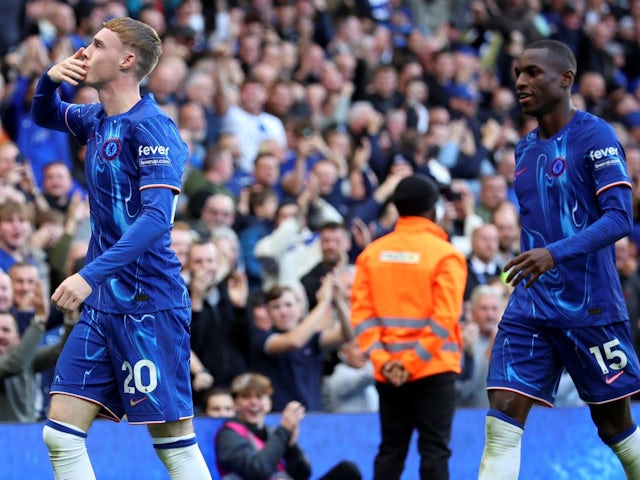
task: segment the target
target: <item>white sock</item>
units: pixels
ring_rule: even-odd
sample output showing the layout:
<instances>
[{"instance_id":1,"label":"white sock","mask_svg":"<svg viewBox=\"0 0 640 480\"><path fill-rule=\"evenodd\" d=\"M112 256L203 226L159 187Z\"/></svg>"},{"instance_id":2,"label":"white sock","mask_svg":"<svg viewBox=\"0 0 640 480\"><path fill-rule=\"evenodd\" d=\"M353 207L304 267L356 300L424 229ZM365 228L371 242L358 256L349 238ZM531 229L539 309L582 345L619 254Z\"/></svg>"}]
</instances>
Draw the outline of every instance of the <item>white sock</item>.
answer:
<instances>
[{"instance_id":1,"label":"white sock","mask_svg":"<svg viewBox=\"0 0 640 480\"><path fill-rule=\"evenodd\" d=\"M156 453L166 467L172 480L211 480L212 478L207 465L197 444L195 434L185 435L187 436L175 437L154 438L153 442Z\"/></svg>"},{"instance_id":2,"label":"white sock","mask_svg":"<svg viewBox=\"0 0 640 480\"><path fill-rule=\"evenodd\" d=\"M49 455L54 471L56 480L95 480L95 475L87 453L85 441L87 434L83 431L72 425L61 422L48 420L43 429L43 439L49 451Z\"/></svg>"},{"instance_id":3,"label":"white sock","mask_svg":"<svg viewBox=\"0 0 640 480\"><path fill-rule=\"evenodd\" d=\"M609 443L609 446L621 462L628 480L640 480L640 431L637 426L634 425L632 432L626 436L622 435L625 438L613 444Z\"/></svg>"},{"instance_id":4,"label":"white sock","mask_svg":"<svg viewBox=\"0 0 640 480\"><path fill-rule=\"evenodd\" d=\"M478 480L517 480L519 474L521 449L521 439L524 429L511 421L504 420L509 417L492 409L486 417L485 434L485 445L479 472Z\"/></svg>"}]
</instances>

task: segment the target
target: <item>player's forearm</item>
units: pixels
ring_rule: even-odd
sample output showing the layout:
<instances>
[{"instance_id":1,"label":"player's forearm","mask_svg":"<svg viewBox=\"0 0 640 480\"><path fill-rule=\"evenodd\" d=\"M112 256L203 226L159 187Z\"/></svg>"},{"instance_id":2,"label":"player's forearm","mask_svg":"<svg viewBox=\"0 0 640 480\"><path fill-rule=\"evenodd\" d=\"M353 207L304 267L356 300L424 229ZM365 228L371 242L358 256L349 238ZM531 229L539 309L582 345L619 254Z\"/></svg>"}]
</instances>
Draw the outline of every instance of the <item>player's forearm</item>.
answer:
<instances>
[{"instance_id":1,"label":"player's forearm","mask_svg":"<svg viewBox=\"0 0 640 480\"><path fill-rule=\"evenodd\" d=\"M607 191L600 194L605 197L601 202L604 212L599 219L583 231L575 235L569 236L557 242L550 244L547 248L557 263L573 259L591 253L615 243L619 239L630 234L632 227L632 211L630 191L624 187L613 187L611 192Z\"/></svg>"},{"instance_id":2,"label":"player's forearm","mask_svg":"<svg viewBox=\"0 0 640 480\"><path fill-rule=\"evenodd\" d=\"M168 231L170 224L166 214L157 208L146 208L142 214L114 245L83 268L79 273L93 288L134 261L149 249L149 245L155 242Z\"/></svg>"},{"instance_id":3,"label":"player's forearm","mask_svg":"<svg viewBox=\"0 0 640 480\"><path fill-rule=\"evenodd\" d=\"M64 115L69 104L62 101L57 91L59 84L51 80L45 72L41 78L37 86L32 105L32 113L35 123L44 127L65 131L67 130Z\"/></svg>"}]
</instances>

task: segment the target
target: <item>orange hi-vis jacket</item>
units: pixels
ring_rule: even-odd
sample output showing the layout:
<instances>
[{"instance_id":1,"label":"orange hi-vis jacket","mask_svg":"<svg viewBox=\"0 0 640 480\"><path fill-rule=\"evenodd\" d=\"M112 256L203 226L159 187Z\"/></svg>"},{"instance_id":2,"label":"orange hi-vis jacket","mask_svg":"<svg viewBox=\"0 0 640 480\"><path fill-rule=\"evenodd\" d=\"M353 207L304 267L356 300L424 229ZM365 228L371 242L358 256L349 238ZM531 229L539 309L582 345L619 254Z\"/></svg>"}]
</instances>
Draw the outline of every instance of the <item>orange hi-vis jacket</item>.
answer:
<instances>
[{"instance_id":1,"label":"orange hi-vis jacket","mask_svg":"<svg viewBox=\"0 0 640 480\"><path fill-rule=\"evenodd\" d=\"M412 216L399 219L393 232L378 239L366 247L356 260L356 273L351 295L351 322L357 336L359 345L372 361L376 380L383 382L387 381L381 372L383 365L390 360L400 360L410 375L408 381L446 372L460 373L462 344L459 320L461 314L467 274L466 260L463 255L448 242L446 232L435 223L425 218Z\"/></svg>"}]
</instances>

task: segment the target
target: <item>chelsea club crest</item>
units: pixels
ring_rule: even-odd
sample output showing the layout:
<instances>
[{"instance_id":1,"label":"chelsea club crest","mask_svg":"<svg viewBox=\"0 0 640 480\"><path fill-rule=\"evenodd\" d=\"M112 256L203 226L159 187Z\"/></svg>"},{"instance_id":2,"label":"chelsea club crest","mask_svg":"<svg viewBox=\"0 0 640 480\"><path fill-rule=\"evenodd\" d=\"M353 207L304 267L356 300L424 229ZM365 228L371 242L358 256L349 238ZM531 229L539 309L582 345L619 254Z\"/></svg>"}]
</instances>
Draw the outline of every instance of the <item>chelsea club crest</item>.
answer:
<instances>
[{"instance_id":1,"label":"chelsea club crest","mask_svg":"<svg viewBox=\"0 0 640 480\"><path fill-rule=\"evenodd\" d=\"M564 158L558 157L553 161L551 165L550 172L553 176L557 177L559 176L565 171L566 167L566 161Z\"/></svg>"},{"instance_id":2,"label":"chelsea club crest","mask_svg":"<svg viewBox=\"0 0 640 480\"><path fill-rule=\"evenodd\" d=\"M110 138L103 143L102 150L102 155L106 160L111 161L118 157L122 149L122 144L118 138Z\"/></svg>"}]
</instances>

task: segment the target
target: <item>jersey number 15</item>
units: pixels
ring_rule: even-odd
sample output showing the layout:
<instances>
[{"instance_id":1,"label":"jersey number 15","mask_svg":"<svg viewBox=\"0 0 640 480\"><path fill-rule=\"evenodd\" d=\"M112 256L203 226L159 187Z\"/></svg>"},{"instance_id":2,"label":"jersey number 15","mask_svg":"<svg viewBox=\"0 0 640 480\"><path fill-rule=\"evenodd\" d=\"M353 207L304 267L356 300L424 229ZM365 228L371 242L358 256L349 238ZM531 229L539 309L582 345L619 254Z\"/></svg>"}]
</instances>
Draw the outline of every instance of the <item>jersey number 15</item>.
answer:
<instances>
[{"instance_id":1,"label":"jersey number 15","mask_svg":"<svg viewBox=\"0 0 640 480\"><path fill-rule=\"evenodd\" d=\"M628 362L627 355L620 349L615 348L620 344L619 339L616 338L603 344L602 347L598 346L589 347L589 352L593 354L603 374L608 374L610 370L620 370L624 369ZM606 364L605 359L610 362Z\"/></svg>"}]
</instances>

